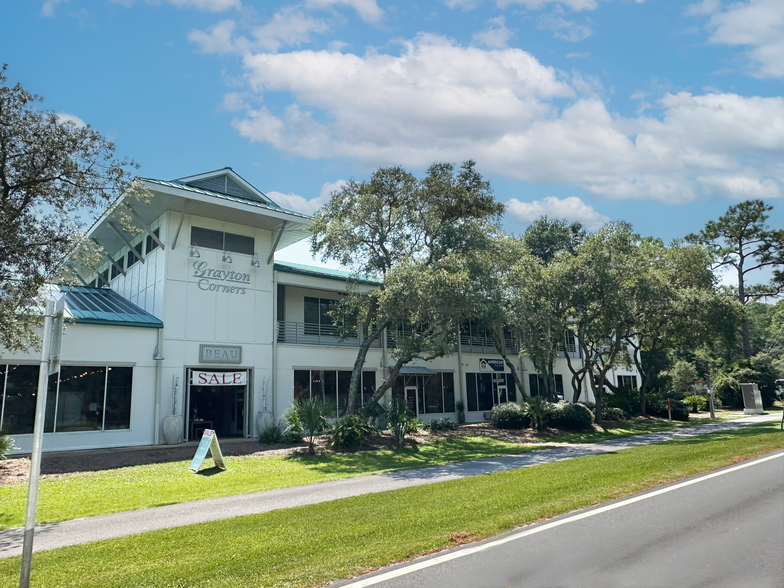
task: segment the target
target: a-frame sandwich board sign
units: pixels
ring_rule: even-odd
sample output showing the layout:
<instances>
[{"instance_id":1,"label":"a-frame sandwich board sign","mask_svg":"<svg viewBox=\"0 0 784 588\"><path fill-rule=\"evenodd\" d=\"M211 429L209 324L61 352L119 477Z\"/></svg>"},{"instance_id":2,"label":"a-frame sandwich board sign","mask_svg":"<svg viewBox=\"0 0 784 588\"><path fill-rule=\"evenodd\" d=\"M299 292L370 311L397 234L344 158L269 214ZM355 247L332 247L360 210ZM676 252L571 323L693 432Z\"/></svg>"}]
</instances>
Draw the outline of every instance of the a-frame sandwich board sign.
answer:
<instances>
[{"instance_id":1,"label":"a-frame sandwich board sign","mask_svg":"<svg viewBox=\"0 0 784 588\"><path fill-rule=\"evenodd\" d=\"M225 470L226 468L224 460L217 437L214 430L209 429L205 429L201 440L194 457L189 467L189 469L195 473L198 473L207 454L208 449L213 459L216 467Z\"/></svg>"}]
</instances>

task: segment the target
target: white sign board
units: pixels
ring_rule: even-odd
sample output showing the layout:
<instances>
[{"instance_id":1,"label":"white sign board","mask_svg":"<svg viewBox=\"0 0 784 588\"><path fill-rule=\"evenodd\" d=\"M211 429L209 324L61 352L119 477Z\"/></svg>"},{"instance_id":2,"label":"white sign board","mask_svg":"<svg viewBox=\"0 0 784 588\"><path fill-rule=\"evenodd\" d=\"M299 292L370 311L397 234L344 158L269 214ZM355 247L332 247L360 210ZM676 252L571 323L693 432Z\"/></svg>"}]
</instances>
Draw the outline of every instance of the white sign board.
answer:
<instances>
[{"instance_id":1,"label":"white sign board","mask_svg":"<svg viewBox=\"0 0 784 588\"><path fill-rule=\"evenodd\" d=\"M247 385L247 371L225 372L215 372L211 371L191 370L191 385L202 386L242 386Z\"/></svg>"}]
</instances>

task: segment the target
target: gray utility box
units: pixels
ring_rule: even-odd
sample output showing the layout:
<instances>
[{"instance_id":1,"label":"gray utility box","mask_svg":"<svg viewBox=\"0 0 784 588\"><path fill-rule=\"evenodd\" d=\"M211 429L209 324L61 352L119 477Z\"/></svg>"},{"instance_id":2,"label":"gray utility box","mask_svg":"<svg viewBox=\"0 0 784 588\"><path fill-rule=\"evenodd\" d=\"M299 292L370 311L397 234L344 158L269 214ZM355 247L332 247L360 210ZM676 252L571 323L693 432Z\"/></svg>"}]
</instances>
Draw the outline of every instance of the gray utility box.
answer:
<instances>
[{"instance_id":1,"label":"gray utility box","mask_svg":"<svg viewBox=\"0 0 784 588\"><path fill-rule=\"evenodd\" d=\"M741 383L742 394L744 403L744 414L762 414L764 413L761 395L759 390L757 384L747 383Z\"/></svg>"}]
</instances>

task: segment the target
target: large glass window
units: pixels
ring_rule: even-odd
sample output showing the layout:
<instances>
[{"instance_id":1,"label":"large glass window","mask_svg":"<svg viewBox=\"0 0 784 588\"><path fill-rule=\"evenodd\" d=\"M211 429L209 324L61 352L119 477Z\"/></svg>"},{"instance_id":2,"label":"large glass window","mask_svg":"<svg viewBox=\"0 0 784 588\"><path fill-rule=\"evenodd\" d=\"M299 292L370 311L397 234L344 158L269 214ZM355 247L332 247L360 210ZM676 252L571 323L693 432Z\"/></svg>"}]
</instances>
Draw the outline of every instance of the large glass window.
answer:
<instances>
[{"instance_id":1,"label":"large glass window","mask_svg":"<svg viewBox=\"0 0 784 588\"><path fill-rule=\"evenodd\" d=\"M627 376L623 375L618 375L618 388L626 388L632 390L637 390L637 379L635 375L631 375Z\"/></svg>"},{"instance_id":2,"label":"large glass window","mask_svg":"<svg viewBox=\"0 0 784 588\"><path fill-rule=\"evenodd\" d=\"M10 365L6 367L7 372L5 384L3 421L0 427L5 434L17 434L32 433L34 424L36 399L37 384L39 369L38 365Z\"/></svg>"},{"instance_id":3,"label":"large glass window","mask_svg":"<svg viewBox=\"0 0 784 588\"><path fill-rule=\"evenodd\" d=\"M546 388L543 376L536 374L529 374L529 387L531 396L535 396L544 395ZM563 400L564 394L563 377L559 374L555 374L554 377L555 391L555 395Z\"/></svg>"},{"instance_id":4,"label":"large glass window","mask_svg":"<svg viewBox=\"0 0 784 588\"><path fill-rule=\"evenodd\" d=\"M503 373L466 373L466 382L467 411L490 411L494 405L506 402L512 402L516 400L516 386L512 375Z\"/></svg>"},{"instance_id":5,"label":"large glass window","mask_svg":"<svg viewBox=\"0 0 784 588\"><path fill-rule=\"evenodd\" d=\"M345 415L347 410L351 375L351 371L345 370L329 370L314 369L310 370L294 370L294 402L301 400L322 396L336 405L336 412L335 417ZM375 390L375 372L362 372L357 402L357 406L361 406L370 401Z\"/></svg>"},{"instance_id":6,"label":"large glass window","mask_svg":"<svg viewBox=\"0 0 784 588\"><path fill-rule=\"evenodd\" d=\"M311 297L304 297L304 330L305 334L314 335L333 335L337 332L333 327L333 322L332 318L328 313L331 306L335 301L330 299L323 299Z\"/></svg>"},{"instance_id":7,"label":"large glass window","mask_svg":"<svg viewBox=\"0 0 784 588\"><path fill-rule=\"evenodd\" d=\"M49 376L45 426L45 432L86 431L99 430L126 429L130 427L133 367L77 366L62 366L60 373ZM38 374L38 365L2 365L0 369L0 390L3 410L0 414L0 429L9 434L28 434L33 432Z\"/></svg>"},{"instance_id":8,"label":"large glass window","mask_svg":"<svg viewBox=\"0 0 784 588\"><path fill-rule=\"evenodd\" d=\"M455 412L454 392L454 379L452 373L436 373L429 375L410 375L398 376L392 387L393 397L403 399L405 394L405 399L412 411L418 414L431 414ZM411 388L416 388L416 393L412 393Z\"/></svg>"}]
</instances>

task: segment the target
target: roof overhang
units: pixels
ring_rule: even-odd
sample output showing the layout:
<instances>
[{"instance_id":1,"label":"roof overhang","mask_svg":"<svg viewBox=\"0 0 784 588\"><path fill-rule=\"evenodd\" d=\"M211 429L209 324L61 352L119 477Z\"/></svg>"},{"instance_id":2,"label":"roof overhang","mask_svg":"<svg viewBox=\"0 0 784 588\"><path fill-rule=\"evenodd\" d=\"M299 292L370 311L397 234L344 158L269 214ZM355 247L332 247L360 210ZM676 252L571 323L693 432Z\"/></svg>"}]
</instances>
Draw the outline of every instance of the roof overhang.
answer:
<instances>
[{"instance_id":1,"label":"roof overhang","mask_svg":"<svg viewBox=\"0 0 784 588\"><path fill-rule=\"evenodd\" d=\"M126 245L122 238L108 222L119 207L130 205L140 220L149 225L166 211L196 215L223 221L272 231L275 235L282 230L274 251L276 251L310 236L307 226L310 216L249 201L244 199L169 182L145 179L144 186L154 194L148 202L126 202L124 196L112 204L88 231L87 236L100 244L112 257ZM166 246L172 246L171 238Z\"/></svg>"}]
</instances>

